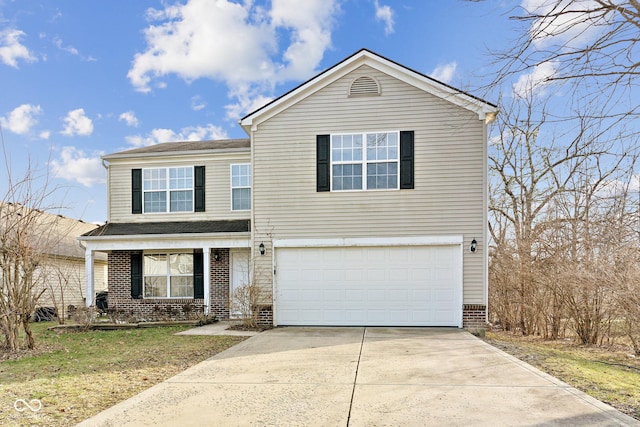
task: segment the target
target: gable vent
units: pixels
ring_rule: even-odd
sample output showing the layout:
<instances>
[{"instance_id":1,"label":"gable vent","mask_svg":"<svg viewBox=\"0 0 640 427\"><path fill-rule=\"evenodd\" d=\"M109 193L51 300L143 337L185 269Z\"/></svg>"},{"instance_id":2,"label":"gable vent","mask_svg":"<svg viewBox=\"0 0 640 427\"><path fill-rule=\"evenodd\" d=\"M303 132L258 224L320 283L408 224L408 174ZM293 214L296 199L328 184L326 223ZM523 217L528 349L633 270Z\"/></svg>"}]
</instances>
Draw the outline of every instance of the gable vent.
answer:
<instances>
[{"instance_id":1,"label":"gable vent","mask_svg":"<svg viewBox=\"0 0 640 427\"><path fill-rule=\"evenodd\" d=\"M363 76L355 79L351 84L349 88L349 97L356 97L375 96L380 95L380 87L377 81L372 77L367 76Z\"/></svg>"}]
</instances>

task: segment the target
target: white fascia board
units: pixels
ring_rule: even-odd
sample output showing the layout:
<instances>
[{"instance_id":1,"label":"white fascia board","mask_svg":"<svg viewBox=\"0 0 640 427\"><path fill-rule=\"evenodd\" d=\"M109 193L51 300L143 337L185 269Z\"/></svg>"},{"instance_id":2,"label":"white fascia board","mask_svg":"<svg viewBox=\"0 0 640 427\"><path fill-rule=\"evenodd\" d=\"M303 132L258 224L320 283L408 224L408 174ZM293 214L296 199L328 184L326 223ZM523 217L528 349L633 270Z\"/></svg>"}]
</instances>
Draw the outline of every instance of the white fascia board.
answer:
<instances>
[{"instance_id":1,"label":"white fascia board","mask_svg":"<svg viewBox=\"0 0 640 427\"><path fill-rule=\"evenodd\" d=\"M244 148L234 148L210 150L177 151L156 153L145 153L125 154L121 155L117 154L112 154L100 157L105 161L112 163L116 161L124 164L127 160L138 163L141 160L149 160L147 159L174 161L178 160L183 162L187 159L197 157L200 161L204 158L219 158L240 153L245 153L248 155L250 152L250 147Z\"/></svg>"},{"instance_id":2,"label":"white fascia board","mask_svg":"<svg viewBox=\"0 0 640 427\"><path fill-rule=\"evenodd\" d=\"M465 93L416 73L410 71L390 61L380 58L379 60L367 64L369 66L418 88L426 92L466 109L477 113L479 120L487 120L487 115L495 114L498 109L490 105Z\"/></svg>"},{"instance_id":3,"label":"white fascia board","mask_svg":"<svg viewBox=\"0 0 640 427\"><path fill-rule=\"evenodd\" d=\"M273 239L273 248L280 248L327 247L348 247L407 246L457 245L463 243L463 235L452 235L450 236L426 236L404 237L355 238L304 239Z\"/></svg>"},{"instance_id":4,"label":"white fascia board","mask_svg":"<svg viewBox=\"0 0 640 427\"><path fill-rule=\"evenodd\" d=\"M491 105L453 88L426 77L414 71L386 59L373 54L367 51L363 51L341 63L333 69L329 69L324 73L303 84L298 88L276 100L272 103L241 120L240 125L248 132L257 130L259 124L349 73L362 65L367 65L427 92L468 110L477 113L479 120L483 120L488 123L493 120L498 110Z\"/></svg>"},{"instance_id":5,"label":"white fascia board","mask_svg":"<svg viewBox=\"0 0 640 427\"><path fill-rule=\"evenodd\" d=\"M327 85L352 71L352 70L365 63L362 55L367 52L362 52L358 55L353 56L337 66L329 69L298 87L291 92L282 96L266 106L245 117L239 122L246 132L256 131L258 124L286 109L292 105L309 96Z\"/></svg>"},{"instance_id":6,"label":"white fascia board","mask_svg":"<svg viewBox=\"0 0 640 427\"><path fill-rule=\"evenodd\" d=\"M200 235L196 238L187 238L183 235L177 236L158 235L134 236L115 236L85 237L81 240L84 244L87 250L98 251L125 250L171 249L180 249L201 248L205 247L212 248L250 248L250 233L242 233L242 236L218 236L214 234L208 234Z\"/></svg>"}]
</instances>

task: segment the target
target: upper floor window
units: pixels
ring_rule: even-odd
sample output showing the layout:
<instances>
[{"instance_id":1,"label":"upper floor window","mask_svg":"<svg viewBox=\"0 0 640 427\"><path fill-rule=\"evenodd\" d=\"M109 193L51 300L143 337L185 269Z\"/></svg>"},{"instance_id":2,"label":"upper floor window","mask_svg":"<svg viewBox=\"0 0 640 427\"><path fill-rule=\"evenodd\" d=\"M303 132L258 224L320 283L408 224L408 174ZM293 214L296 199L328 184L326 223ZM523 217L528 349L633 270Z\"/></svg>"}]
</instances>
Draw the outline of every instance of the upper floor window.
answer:
<instances>
[{"instance_id":1,"label":"upper floor window","mask_svg":"<svg viewBox=\"0 0 640 427\"><path fill-rule=\"evenodd\" d=\"M193 212L194 208L194 167L171 167L169 168L161 168L143 169L143 208L145 213L174 212Z\"/></svg>"},{"instance_id":2,"label":"upper floor window","mask_svg":"<svg viewBox=\"0 0 640 427\"><path fill-rule=\"evenodd\" d=\"M393 189L399 189L399 132L383 132L381 133L364 133L331 135L331 187L333 191L350 190Z\"/></svg>"},{"instance_id":3,"label":"upper floor window","mask_svg":"<svg viewBox=\"0 0 640 427\"><path fill-rule=\"evenodd\" d=\"M251 210L251 164L248 163L244 164L231 164L231 200L232 210Z\"/></svg>"}]
</instances>

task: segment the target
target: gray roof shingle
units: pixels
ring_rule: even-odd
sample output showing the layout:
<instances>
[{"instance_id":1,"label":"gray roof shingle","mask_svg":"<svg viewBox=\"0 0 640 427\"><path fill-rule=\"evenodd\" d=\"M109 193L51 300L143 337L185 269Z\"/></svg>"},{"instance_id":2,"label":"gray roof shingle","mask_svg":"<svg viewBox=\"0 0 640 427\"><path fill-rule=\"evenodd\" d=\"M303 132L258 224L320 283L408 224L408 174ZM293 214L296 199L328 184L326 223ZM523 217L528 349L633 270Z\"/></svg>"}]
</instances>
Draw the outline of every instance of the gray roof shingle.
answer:
<instances>
[{"instance_id":1,"label":"gray roof shingle","mask_svg":"<svg viewBox=\"0 0 640 427\"><path fill-rule=\"evenodd\" d=\"M89 237L110 236L149 235L188 234L219 233L237 233L250 231L250 220L220 220L216 221L186 221L164 222L130 223L108 223L100 227L83 234L83 236Z\"/></svg>"},{"instance_id":2,"label":"gray roof shingle","mask_svg":"<svg viewBox=\"0 0 640 427\"><path fill-rule=\"evenodd\" d=\"M116 157L143 154L154 154L178 152L201 151L223 150L234 149L250 148L250 138L232 139L220 140L198 141L170 142L152 145L144 147L127 150L103 156L106 160L111 157Z\"/></svg>"}]
</instances>

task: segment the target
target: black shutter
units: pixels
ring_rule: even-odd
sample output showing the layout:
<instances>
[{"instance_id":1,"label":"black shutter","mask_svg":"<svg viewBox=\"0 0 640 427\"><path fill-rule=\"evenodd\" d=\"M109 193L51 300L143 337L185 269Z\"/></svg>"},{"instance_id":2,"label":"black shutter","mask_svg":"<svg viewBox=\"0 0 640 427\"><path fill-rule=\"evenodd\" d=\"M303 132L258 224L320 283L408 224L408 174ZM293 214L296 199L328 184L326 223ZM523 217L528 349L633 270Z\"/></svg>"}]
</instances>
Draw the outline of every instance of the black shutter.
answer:
<instances>
[{"instance_id":1,"label":"black shutter","mask_svg":"<svg viewBox=\"0 0 640 427\"><path fill-rule=\"evenodd\" d=\"M142 269L142 253L130 253L131 277L131 297L134 299L138 299L142 298L142 282L143 278Z\"/></svg>"},{"instance_id":2,"label":"black shutter","mask_svg":"<svg viewBox=\"0 0 640 427\"><path fill-rule=\"evenodd\" d=\"M193 259L194 267L193 265L194 277L194 299L204 299L204 276L203 253L200 251L194 251L193 255Z\"/></svg>"},{"instance_id":3,"label":"black shutter","mask_svg":"<svg viewBox=\"0 0 640 427\"><path fill-rule=\"evenodd\" d=\"M205 212L205 166L195 166L194 169L195 178L194 183L194 199L195 197L194 208L195 212Z\"/></svg>"},{"instance_id":4,"label":"black shutter","mask_svg":"<svg viewBox=\"0 0 640 427\"><path fill-rule=\"evenodd\" d=\"M400 131L400 189L414 189L414 131Z\"/></svg>"},{"instance_id":5,"label":"black shutter","mask_svg":"<svg viewBox=\"0 0 640 427\"><path fill-rule=\"evenodd\" d=\"M132 214L142 214L142 169L132 169Z\"/></svg>"},{"instance_id":6,"label":"black shutter","mask_svg":"<svg viewBox=\"0 0 640 427\"><path fill-rule=\"evenodd\" d=\"M330 135L316 135L317 155L317 192L325 192L330 191Z\"/></svg>"}]
</instances>

